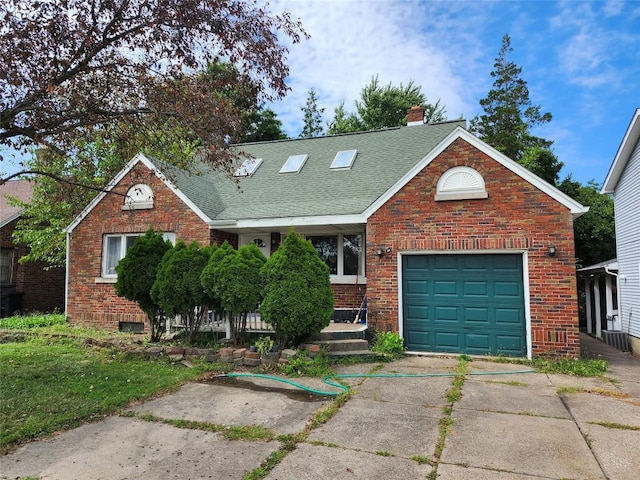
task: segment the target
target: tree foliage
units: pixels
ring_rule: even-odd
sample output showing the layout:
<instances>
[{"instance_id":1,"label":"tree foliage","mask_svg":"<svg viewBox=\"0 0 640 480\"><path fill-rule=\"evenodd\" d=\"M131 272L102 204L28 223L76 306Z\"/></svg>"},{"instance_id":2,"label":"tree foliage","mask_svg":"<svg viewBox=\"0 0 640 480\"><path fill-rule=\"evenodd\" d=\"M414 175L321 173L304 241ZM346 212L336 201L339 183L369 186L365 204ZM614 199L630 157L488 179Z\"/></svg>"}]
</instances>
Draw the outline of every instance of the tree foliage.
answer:
<instances>
[{"instance_id":1,"label":"tree foliage","mask_svg":"<svg viewBox=\"0 0 640 480\"><path fill-rule=\"evenodd\" d=\"M612 259L616 257L614 203L612 197L600 193L599 185L592 180L585 186L568 176L559 184L559 189L580 203L589 207L589 211L574 221L574 230L577 264L582 267Z\"/></svg>"},{"instance_id":2,"label":"tree foliage","mask_svg":"<svg viewBox=\"0 0 640 480\"><path fill-rule=\"evenodd\" d=\"M292 342L295 346L311 335L318 333L329 324L333 313L333 298L328 267L320 258L312 244L302 238L292 230L278 250L268 259L262 270L265 283L264 298L260 308L261 317L275 329L277 343L282 346Z\"/></svg>"},{"instance_id":3,"label":"tree foliage","mask_svg":"<svg viewBox=\"0 0 640 480\"><path fill-rule=\"evenodd\" d=\"M542 147L535 146L525 149L519 163L530 171L554 186L558 184L560 171L564 164L558 160L557 156L550 149Z\"/></svg>"},{"instance_id":4,"label":"tree foliage","mask_svg":"<svg viewBox=\"0 0 640 480\"><path fill-rule=\"evenodd\" d=\"M378 76L374 76L368 85L363 88L360 95L360 100L355 101L356 113L346 113L343 103L334 109L334 120L329 125L328 134L335 134L380 129L380 128L406 125L407 110L413 106L422 106L425 111L425 119L427 123L445 121L445 108L441 105L439 100L434 104L428 103L425 94L421 92L421 87L416 85L411 81L406 85L394 86L390 83L384 86L379 83Z\"/></svg>"},{"instance_id":5,"label":"tree foliage","mask_svg":"<svg viewBox=\"0 0 640 480\"><path fill-rule=\"evenodd\" d=\"M281 140L288 138L282 127L282 122L277 118L277 114L271 109L261 107L246 114L244 123L242 143Z\"/></svg>"},{"instance_id":6,"label":"tree foliage","mask_svg":"<svg viewBox=\"0 0 640 480\"><path fill-rule=\"evenodd\" d=\"M159 341L162 335L162 321L164 313L161 306L151 297L151 290L156 278L158 267L165 253L172 248L170 242L163 240L162 233L156 233L150 228L144 236L139 236L128 250L125 257L121 259L116 267L117 279L115 286L116 294L129 300L136 302L142 311L146 314L150 324L150 338L152 342Z\"/></svg>"},{"instance_id":7,"label":"tree foliage","mask_svg":"<svg viewBox=\"0 0 640 480\"><path fill-rule=\"evenodd\" d=\"M231 342L237 345L246 329L247 313L256 310L262 298L263 283L260 271L262 267L266 262L266 258L254 243L242 246L237 251L225 241L211 256L201 275L201 281L204 288L210 297L215 298L223 310L229 314L231 325Z\"/></svg>"},{"instance_id":8,"label":"tree foliage","mask_svg":"<svg viewBox=\"0 0 640 480\"><path fill-rule=\"evenodd\" d=\"M320 136L322 135L324 129L322 115L324 112L324 108L318 108L317 101L318 99L315 91L312 87L308 93L308 94L305 106L301 108L303 114L303 128L299 136L302 138L308 138Z\"/></svg>"},{"instance_id":9,"label":"tree foliage","mask_svg":"<svg viewBox=\"0 0 640 480\"><path fill-rule=\"evenodd\" d=\"M551 141L532 135L531 128L551 122L552 117L550 113L541 113L540 105L533 105L529 97L529 90L526 81L520 77L522 69L509 59L509 54L513 51L509 35L504 35L500 52L494 63L494 70L490 73L494 80L493 87L485 98L479 102L485 113L473 118L470 123L470 130L476 134L484 141L517 162L523 157L525 150L532 147L548 148L552 145Z\"/></svg>"},{"instance_id":10,"label":"tree foliage","mask_svg":"<svg viewBox=\"0 0 640 480\"><path fill-rule=\"evenodd\" d=\"M0 64L0 145L18 149L47 144L54 152L69 154L80 144L93 142L98 132L111 140L115 130L106 127L118 122L120 141L128 142L143 134L146 143L187 140L198 145L202 158L215 167L227 167L234 157L228 147L229 139L238 138L241 113L225 96L211 93L228 86L229 76L208 77L197 74L211 63L223 58L243 73L235 80L254 93L256 98L274 99L282 97L287 89L285 82L288 70L284 60L288 49L279 42L283 35L295 43L306 33L288 14L272 15L268 6L245 0L149 0L37 2L22 0L8 0L0 3Z\"/></svg>"},{"instance_id":11,"label":"tree foliage","mask_svg":"<svg viewBox=\"0 0 640 480\"><path fill-rule=\"evenodd\" d=\"M200 281L200 277L209 260L210 248L202 248L194 241L188 246L181 240L174 247L166 252L160 263L155 280L151 289L151 298L169 315L178 315L182 318L189 341L194 343L202 321L208 310L208 297Z\"/></svg>"}]
</instances>

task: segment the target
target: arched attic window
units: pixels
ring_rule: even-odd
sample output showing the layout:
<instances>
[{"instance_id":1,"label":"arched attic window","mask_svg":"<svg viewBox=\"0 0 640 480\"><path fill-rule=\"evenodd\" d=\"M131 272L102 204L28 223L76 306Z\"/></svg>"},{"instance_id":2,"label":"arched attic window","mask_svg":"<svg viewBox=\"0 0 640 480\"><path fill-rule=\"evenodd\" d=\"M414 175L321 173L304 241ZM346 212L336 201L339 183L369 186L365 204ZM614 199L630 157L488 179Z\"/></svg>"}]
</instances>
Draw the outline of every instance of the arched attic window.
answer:
<instances>
[{"instance_id":1,"label":"arched attic window","mask_svg":"<svg viewBox=\"0 0 640 480\"><path fill-rule=\"evenodd\" d=\"M476 199L481 199L488 198L483 177L473 168L462 166L458 166L450 169L443 173L438 181L435 199L437 201L453 200Z\"/></svg>"},{"instance_id":2,"label":"arched attic window","mask_svg":"<svg viewBox=\"0 0 640 480\"><path fill-rule=\"evenodd\" d=\"M126 210L149 209L153 208L153 193L150 187L145 184L136 184L129 189L126 194L124 203L121 210Z\"/></svg>"}]
</instances>

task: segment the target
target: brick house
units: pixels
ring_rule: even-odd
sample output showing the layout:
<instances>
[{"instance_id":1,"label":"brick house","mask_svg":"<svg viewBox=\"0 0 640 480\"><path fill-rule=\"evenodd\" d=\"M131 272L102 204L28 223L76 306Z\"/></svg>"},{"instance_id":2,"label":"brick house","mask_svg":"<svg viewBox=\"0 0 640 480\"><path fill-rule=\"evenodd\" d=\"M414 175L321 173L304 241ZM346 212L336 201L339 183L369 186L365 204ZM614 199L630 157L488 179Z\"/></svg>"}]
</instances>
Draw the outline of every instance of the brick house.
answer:
<instances>
[{"instance_id":1,"label":"brick house","mask_svg":"<svg viewBox=\"0 0 640 480\"><path fill-rule=\"evenodd\" d=\"M9 198L14 198L27 203L31 198L33 190L33 183L28 180L10 180L0 186L0 317L7 317L19 312L45 312L62 311L64 303L65 268L48 268L44 262L30 262L22 264L17 261L29 252L28 246L24 244L15 244L12 235L23 213L22 208L10 204Z\"/></svg>"},{"instance_id":2,"label":"brick house","mask_svg":"<svg viewBox=\"0 0 640 480\"><path fill-rule=\"evenodd\" d=\"M439 352L525 356L579 354L579 343L572 220L588 210L468 132L463 121L423 125L421 111L411 110L408 126L353 134L240 145L245 159L235 172L237 184L219 172L202 171L199 176L164 167L140 153L86 209L68 228L68 265L67 314L71 321L116 330L121 322L144 321L144 315L131 303L114 295L115 265L132 240L151 226L172 238L208 244L228 240L235 246L254 241L268 257L292 227L311 241L329 266L337 309L357 309L366 293L369 329L399 331L410 352Z\"/></svg>"}]
</instances>

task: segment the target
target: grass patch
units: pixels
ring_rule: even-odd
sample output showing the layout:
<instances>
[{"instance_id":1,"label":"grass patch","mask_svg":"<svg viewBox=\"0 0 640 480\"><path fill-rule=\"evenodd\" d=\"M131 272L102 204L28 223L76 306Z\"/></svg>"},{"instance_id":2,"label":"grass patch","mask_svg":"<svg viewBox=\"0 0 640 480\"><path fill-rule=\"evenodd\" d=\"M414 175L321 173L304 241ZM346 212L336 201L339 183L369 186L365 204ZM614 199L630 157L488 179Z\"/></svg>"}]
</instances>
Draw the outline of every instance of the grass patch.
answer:
<instances>
[{"instance_id":1,"label":"grass patch","mask_svg":"<svg viewBox=\"0 0 640 480\"><path fill-rule=\"evenodd\" d=\"M411 459L419 464L426 464L433 465L434 463L429 457L421 455L415 455L411 457Z\"/></svg>"},{"instance_id":2,"label":"grass patch","mask_svg":"<svg viewBox=\"0 0 640 480\"><path fill-rule=\"evenodd\" d=\"M203 422L178 419L166 419L149 414L137 414L133 412L126 412L121 416L135 417L147 421L167 424L178 428L199 430L216 433L220 433L224 438L230 441L238 440L249 441L270 441L276 439L277 435L271 430L261 426L252 425L244 426L227 426Z\"/></svg>"},{"instance_id":3,"label":"grass patch","mask_svg":"<svg viewBox=\"0 0 640 480\"><path fill-rule=\"evenodd\" d=\"M485 383L496 384L501 384L510 386L521 387L527 387L528 385L527 383L516 381L500 381L488 380L490 381L485 381Z\"/></svg>"},{"instance_id":4,"label":"grass patch","mask_svg":"<svg viewBox=\"0 0 640 480\"><path fill-rule=\"evenodd\" d=\"M601 377L607 372L608 366L608 362L602 359L570 358L554 358L538 357L531 360L518 358L504 357L496 356L498 357L489 357L488 360L497 363L508 363L513 364L526 365L531 367L542 373L556 373L584 377Z\"/></svg>"},{"instance_id":5,"label":"grass patch","mask_svg":"<svg viewBox=\"0 0 640 480\"><path fill-rule=\"evenodd\" d=\"M322 377L335 374L331 367L331 363L323 351L311 358L308 350L303 350L288 358L288 363L279 366L280 371L288 376L293 377L307 376L310 377Z\"/></svg>"},{"instance_id":6,"label":"grass patch","mask_svg":"<svg viewBox=\"0 0 640 480\"><path fill-rule=\"evenodd\" d=\"M34 314L36 315L22 316L16 316L0 319L0 328L13 330L15 329L24 330L28 330L36 328L50 327L56 325L66 325L66 319L64 314Z\"/></svg>"},{"instance_id":7,"label":"grass patch","mask_svg":"<svg viewBox=\"0 0 640 480\"><path fill-rule=\"evenodd\" d=\"M392 457L395 455L391 452L387 451L376 451L375 454L379 456L388 457Z\"/></svg>"},{"instance_id":8,"label":"grass patch","mask_svg":"<svg viewBox=\"0 0 640 480\"><path fill-rule=\"evenodd\" d=\"M600 422L594 421L592 422L588 422L589 424L596 425L611 429L627 430L634 431L640 431L640 426L636 426L616 423L614 422Z\"/></svg>"},{"instance_id":9,"label":"grass patch","mask_svg":"<svg viewBox=\"0 0 640 480\"><path fill-rule=\"evenodd\" d=\"M0 344L0 364L3 370L2 387L0 391L0 453L25 441L45 436L57 431L69 429L112 413L135 401L147 399L176 389L183 384L217 368L215 364L194 362L194 368L185 368L181 363L172 363L165 359L151 360L128 356L114 350L83 347L81 339L41 337L36 336L24 342Z\"/></svg>"}]
</instances>

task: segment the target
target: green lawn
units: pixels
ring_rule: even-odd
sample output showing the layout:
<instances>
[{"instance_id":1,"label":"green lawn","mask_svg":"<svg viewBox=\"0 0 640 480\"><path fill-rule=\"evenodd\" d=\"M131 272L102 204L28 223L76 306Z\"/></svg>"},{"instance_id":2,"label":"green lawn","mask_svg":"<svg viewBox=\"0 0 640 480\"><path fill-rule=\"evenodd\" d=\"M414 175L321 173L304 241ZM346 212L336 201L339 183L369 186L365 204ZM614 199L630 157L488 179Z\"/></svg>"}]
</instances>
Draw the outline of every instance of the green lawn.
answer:
<instances>
[{"instance_id":1,"label":"green lawn","mask_svg":"<svg viewBox=\"0 0 640 480\"><path fill-rule=\"evenodd\" d=\"M177 389L180 385L222 366L195 362L195 368L188 368L179 362L172 363L165 359L150 360L128 356L115 350L101 349L83 346L81 339L51 338L42 336L24 342L0 344L0 453L19 443L73 427L114 412L132 402Z\"/></svg>"}]
</instances>

